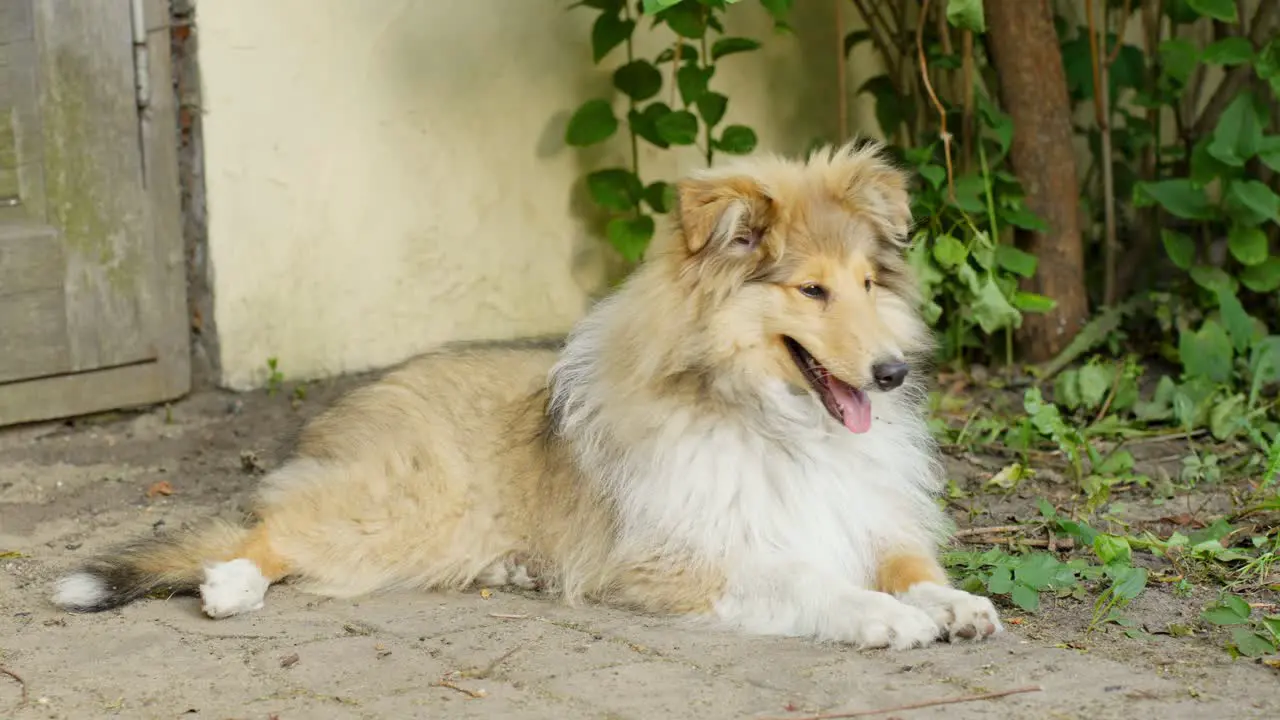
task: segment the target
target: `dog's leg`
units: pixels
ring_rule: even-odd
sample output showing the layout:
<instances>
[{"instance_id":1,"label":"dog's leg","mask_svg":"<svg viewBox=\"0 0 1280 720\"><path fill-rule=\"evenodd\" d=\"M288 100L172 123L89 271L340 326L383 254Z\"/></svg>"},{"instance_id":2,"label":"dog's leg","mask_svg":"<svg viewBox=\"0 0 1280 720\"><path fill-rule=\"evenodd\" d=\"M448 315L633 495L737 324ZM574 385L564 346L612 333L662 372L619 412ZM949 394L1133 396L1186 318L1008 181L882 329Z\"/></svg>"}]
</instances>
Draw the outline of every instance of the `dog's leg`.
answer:
<instances>
[{"instance_id":1,"label":"dog's leg","mask_svg":"<svg viewBox=\"0 0 1280 720\"><path fill-rule=\"evenodd\" d=\"M716 614L724 621L747 632L765 635L801 636L850 644L860 649L887 648L902 650L926 646L938 639L943 631L930 614L887 593L859 588L844 578L795 564L778 566L754 566L750 575L738 579L716 606Z\"/></svg>"},{"instance_id":2,"label":"dog's leg","mask_svg":"<svg viewBox=\"0 0 1280 720\"><path fill-rule=\"evenodd\" d=\"M715 568L695 563L685 563L654 558L645 560L626 562L614 567L606 577L601 598L606 604L648 612L669 614L705 615L711 611L717 598L722 594L725 583L724 573Z\"/></svg>"},{"instance_id":3,"label":"dog's leg","mask_svg":"<svg viewBox=\"0 0 1280 720\"><path fill-rule=\"evenodd\" d=\"M894 595L904 603L927 612L952 641L959 639L984 639L1003 630L995 608L989 599L951 587L944 570L932 555L915 552L898 552L885 555L879 565L877 575L878 587L881 591Z\"/></svg>"}]
</instances>

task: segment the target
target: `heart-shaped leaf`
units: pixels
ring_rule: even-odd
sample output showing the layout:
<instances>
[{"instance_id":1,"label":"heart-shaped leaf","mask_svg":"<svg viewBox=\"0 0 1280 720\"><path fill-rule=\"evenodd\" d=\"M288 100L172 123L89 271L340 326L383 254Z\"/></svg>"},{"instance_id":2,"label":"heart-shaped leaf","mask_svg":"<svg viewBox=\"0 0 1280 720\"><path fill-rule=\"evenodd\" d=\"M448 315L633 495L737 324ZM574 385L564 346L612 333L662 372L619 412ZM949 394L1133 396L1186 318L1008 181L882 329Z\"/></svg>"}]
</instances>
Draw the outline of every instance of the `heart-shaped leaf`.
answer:
<instances>
[{"instance_id":1,"label":"heart-shaped leaf","mask_svg":"<svg viewBox=\"0 0 1280 720\"><path fill-rule=\"evenodd\" d=\"M593 99L580 106L571 117L566 128L565 140L568 145L581 147L592 145L606 140L617 131L618 121L614 114L610 103L602 99Z\"/></svg>"},{"instance_id":2,"label":"heart-shaped leaf","mask_svg":"<svg viewBox=\"0 0 1280 720\"><path fill-rule=\"evenodd\" d=\"M641 182L630 170L619 168L608 168L590 173L586 179L589 192L596 203L607 209L619 212L626 212L635 208L643 191Z\"/></svg>"},{"instance_id":3,"label":"heart-shaped leaf","mask_svg":"<svg viewBox=\"0 0 1280 720\"><path fill-rule=\"evenodd\" d=\"M1228 248L1234 258L1244 265L1251 266L1261 264L1267 260L1269 254L1267 235L1261 228L1238 225L1231 227L1228 238Z\"/></svg>"},{"instance_id":4,"label":"heart-shaped leaf","mask_svg":"<svg viewBox=\"0 0 1280 720\"><path fill-rule=\"evenodd\" d=\"M1239 277L1242 284L1251 291L1262 293L1268 293L1280 289L1280 257L1272 256L1262 263L1244 268Z\"/></svg>"},{"instance_id":5,"label":"heart-shaped leaf","mask_svg":"<svg viewBox=\"0 0 1280 720\"><path fill-rule=\"evenodd\" d=\"M659 70L649 62L642 60L637 60L623 65L616 70L613 77L613 84L619 90L635 101L641 101L651 98L660 91L662 84L662 76Z\"/></svg>"},{"instance_id":6,"label":"heart-shaped leaf","mask_svg":"<svg viewBox=\"0 0 1280 720\"><path fill-rule=\"evenodd\" d=\"M1203 189L1194 185L1187 179L1170 179L1161 181L1139 183L1135 189L1135 204L1141 207L1150 205L1152 200L1159 204L1172 214L1181 218L1195 220L1205 220L1213 218L1213 209Z\"/></svg>"},{"instance_id":7,"label":"heart-shaped leaf","mask_svg":"<svg viewBox=\"0 0 1280 720\"><path fill-rule=\"evenodd\" d=\"M1195 258L1195 244L1193 239L1183 233L1166 229L1161 229L1161 236L1164 247L1168 256L1177 267L1185 271L1190 269Z\"/></svg>"},{"instance_id":8,"label":"heart-shaped leaf","mask_svg":"<svg viewBox=\"0 0 1280 720\"><path fill-rule=\"evenodd\" d=\"M714 142L715 148L726 153L737 155L744 155L753 151L757 144L757 135L751 128L741 125L730 125L725 127L719 139Z\"/></svg>"},{"instance_id":9,"label":"heart-shaped leaf","mask_svg":"<svg viewBox=\"0 0 1280 720\"><path fill-rule=\"evenodd\" d=\"M680 110L668 113L657 120L655 124L657 132L662 139L673 145L692 145L697 139L698 122L697 117L687 110Z\"/></svg>"},{"instance_id":10,"label":"heart-shaped leaf","mask_svg":"<svg viewBox=\"0 0 1280 720\"><path fill-rule=\"evenodd\" d=\"M1179 353L1185 373L1190 377L1201 377L1217 383L1225 383L1230 379L1233 368L1233 349L1231 341L1225 329L1214 320L1205 320L1199 331L1185 331L1181 334L1179 344Z\"/></svg>"},{"instance_id":11,"label":"heart-shaped leaf","mask_svg":"<svg viewBox=\"0 0 1280 720\"><path fill-rule=\"evenodd\" d=\"M728 97L710 90L700 95L695 103L699 114L707 126L714 127L723 119L727 107Z\"/></svg>"},{"instance_id":12,"label":"heart-shaped leaf","mask_svg":"<svg viewBox=\"0 0 1280 720\"><path fill-rule=\"evenodd\" d=\"M637 262L642 258L645 250L655 231L655 223L652 217L647 215L642 215L637 217L619 217L610 221L607 227L607 236L611 245L624 257L631 262Z\"/></svg>"},{"instance_id":13,"label":"heart-shaped leaf","mask_svg":"<svg viewBox=\"0 0 1280 720\"><path fill-rule=\"evenodd\" d=\"M592 27L591 38L593 61L597 64L613 50L627 40L635 29L635 24L633 20L625 19L617 13L605 12L598 16Z\"/></svg>"}]
</instances>

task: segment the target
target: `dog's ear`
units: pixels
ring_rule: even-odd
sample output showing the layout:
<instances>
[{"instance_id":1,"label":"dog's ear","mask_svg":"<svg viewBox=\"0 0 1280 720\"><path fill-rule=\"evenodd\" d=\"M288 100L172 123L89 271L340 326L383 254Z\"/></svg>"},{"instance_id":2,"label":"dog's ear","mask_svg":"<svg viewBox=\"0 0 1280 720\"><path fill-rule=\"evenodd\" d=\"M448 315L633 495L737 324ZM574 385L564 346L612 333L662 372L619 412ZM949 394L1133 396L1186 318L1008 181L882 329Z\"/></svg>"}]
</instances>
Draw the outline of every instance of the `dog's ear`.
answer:
<instances>
[{"instance_id":1,"label":"dog's ear","mask_svg":"<svg viewBox=\"0 0 1280 720\"><path fill-rule=\"evenodd\" d=\"M687 253L692 255L728 252L744 256L754 254L766 237L771 202L759 183L748 177L735 176L726 178L690 177L677 182L677 214Z\"/></svg>"},{"instance_id":2,"label":"dog's ear","mask_svg":"<svg viewBox=\"0 0 1280 720\"><path fill-rule=\"evenodd\" d=\"M910 188L910 177L888 154L884 145L878 142L864 140L852 142L831 151L826 158L829 189L850 211L867 220L879 231L881 238L900 249L906 246L912 223Z\"/></svg>"}]
</instances>

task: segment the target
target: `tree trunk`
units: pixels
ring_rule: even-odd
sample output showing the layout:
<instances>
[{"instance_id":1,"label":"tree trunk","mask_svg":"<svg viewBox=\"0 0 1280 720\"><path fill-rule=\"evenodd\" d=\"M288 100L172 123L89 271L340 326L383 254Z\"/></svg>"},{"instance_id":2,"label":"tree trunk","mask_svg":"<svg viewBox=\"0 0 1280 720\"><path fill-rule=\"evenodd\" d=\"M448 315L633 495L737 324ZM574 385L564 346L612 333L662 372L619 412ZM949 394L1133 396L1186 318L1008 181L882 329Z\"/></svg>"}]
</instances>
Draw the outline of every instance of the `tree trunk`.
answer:
<instances>
[{"instance_id":1,"label":"tree trunk","mask_svg":"<svg viewBox=\"0 0 1280 720\"><path fill-rule=\"evenodd\" d=\"M1045 220L1050 230L1044 233L1018 232L1018 242L1039 259L1036 276L1024 283L1025 289L1050 297L1058 303L1049 313L1026 315L1018 338L1025 358L1035 363L1056 356L1074 337L1088 318L1079 209L1079 190L1073 146L1070 102L1049 0L985 0L990 43L999 80L1002 101L1015 126L1010 156L1013 169L1025 189L1027 207Z\"/></svg>"}]
</instances>

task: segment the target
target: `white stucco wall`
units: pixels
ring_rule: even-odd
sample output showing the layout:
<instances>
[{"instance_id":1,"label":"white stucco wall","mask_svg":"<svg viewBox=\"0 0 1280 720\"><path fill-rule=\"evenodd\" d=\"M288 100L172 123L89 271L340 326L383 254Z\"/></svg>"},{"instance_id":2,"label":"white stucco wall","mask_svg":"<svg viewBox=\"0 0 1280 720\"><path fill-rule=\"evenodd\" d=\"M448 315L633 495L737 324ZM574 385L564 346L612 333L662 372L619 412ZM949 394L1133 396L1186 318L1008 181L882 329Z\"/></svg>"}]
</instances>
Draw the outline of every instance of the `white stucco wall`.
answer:
<instances>
[{"instance_id":1,"label":"white stucco wall","mask_svg":"<svg viewBox=\"0 0 1280 720\"><path fill-rule=\"evenodd\" d=\"M620 51L593 69L588 42L592 11L566 10L567 0L200 0L197 15L203 92L210 264L223 385L244 390L265 380L267 357L277 357L286 377L299 379L384 367L444 342L564 333L605 283L606 252L579 178L602 162L625 162L627 146L621 134L605 148L582 152L561 141L568 114L584 100L608 92ZM835 130L835 34L827 3L797 3L797 36L776 36L757 3L742 3L730 31L765 39L766 51L726 58L713 84L732 98L726 122L746 122L760 133L761 148L795 152ZM646 179L660 179L699 162L696 151L675 153L646 151ZM645 39L646 52L670 40L666 33ZM861 84L853 66L849 87ZM854 107L865 116L865 100Z\"/></svg>"}]
</instances>

